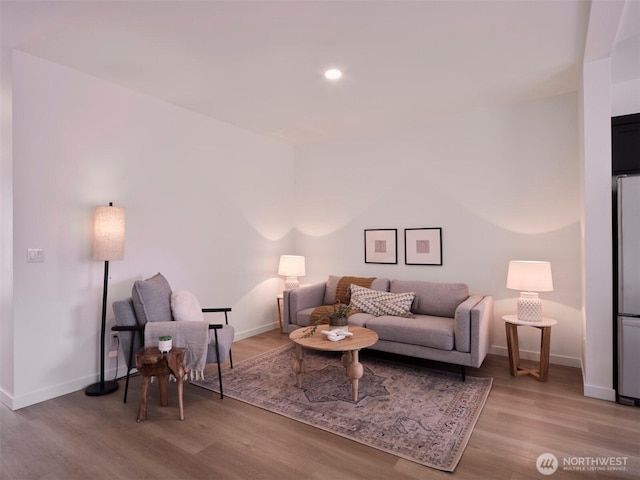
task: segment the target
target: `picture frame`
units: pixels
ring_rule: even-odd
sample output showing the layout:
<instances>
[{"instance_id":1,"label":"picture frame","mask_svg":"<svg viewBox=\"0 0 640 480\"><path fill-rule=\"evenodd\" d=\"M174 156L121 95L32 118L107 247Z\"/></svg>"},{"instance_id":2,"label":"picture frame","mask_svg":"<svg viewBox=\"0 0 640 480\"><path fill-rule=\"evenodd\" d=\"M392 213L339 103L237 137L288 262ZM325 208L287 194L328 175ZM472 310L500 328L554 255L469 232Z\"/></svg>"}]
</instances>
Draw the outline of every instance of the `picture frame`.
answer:
<instances>
[{"instance_id":1,"label":"picture frame","mask_svg":"<svg viewBox=\"0 0 640 480\"><path fill-rule=\"evenodd\" d=\"M405 265L432 265L443 266L442 251L442 228L437 227L435 228L409 228L404 230L405 244Z\"/></svg>"},{"instance_id":2,"label":"picture frame","mask_svg":"<svg viewBox=\"0 0 640 480\"><path fill-rule=\"evenodd\" d=\"M386 264L397 264L397 229L364 229L365 253L365 263Z\"/></svg>"}]
</instances>

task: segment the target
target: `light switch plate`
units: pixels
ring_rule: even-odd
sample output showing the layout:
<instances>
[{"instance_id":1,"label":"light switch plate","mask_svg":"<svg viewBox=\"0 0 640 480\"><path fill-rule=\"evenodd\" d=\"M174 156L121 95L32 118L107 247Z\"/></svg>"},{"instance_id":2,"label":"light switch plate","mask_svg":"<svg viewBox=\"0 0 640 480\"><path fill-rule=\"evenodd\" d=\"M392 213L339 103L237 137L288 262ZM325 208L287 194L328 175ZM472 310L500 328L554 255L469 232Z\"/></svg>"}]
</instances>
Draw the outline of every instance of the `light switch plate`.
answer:
<instances>
[{"instance_id":1,"label":"light switch plate","mask_svg":"<svg viewBox=\"0 0 640 480\"><path fill-rule=\"evenodd\" d=\"M27 251L27 262L30 263L39 263L44 262L44 250L40 248L28 248Z\"/></svg>"}]
</instances>

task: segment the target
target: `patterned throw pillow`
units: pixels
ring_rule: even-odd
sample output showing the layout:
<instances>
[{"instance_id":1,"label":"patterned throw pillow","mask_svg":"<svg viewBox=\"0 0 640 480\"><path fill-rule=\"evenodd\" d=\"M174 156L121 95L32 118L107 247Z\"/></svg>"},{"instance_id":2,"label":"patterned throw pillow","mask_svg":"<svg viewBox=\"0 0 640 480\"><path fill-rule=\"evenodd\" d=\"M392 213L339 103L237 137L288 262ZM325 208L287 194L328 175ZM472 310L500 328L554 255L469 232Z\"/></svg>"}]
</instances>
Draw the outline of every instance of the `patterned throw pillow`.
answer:
<instances>
[{"instance_id":1,"label":"patterned throw pillow","mask_svg":"<svg viewBox=\"0 0 640 480\"><path fill-rule=\"evenodd\" d=\"M351 307L376 316L389 315L407 317L413 317L410 311L412 303L415 297L415 292L401 293L397 294L369 289L352 284L350 287L351 291Z\"/></svg>"}]
</instances>

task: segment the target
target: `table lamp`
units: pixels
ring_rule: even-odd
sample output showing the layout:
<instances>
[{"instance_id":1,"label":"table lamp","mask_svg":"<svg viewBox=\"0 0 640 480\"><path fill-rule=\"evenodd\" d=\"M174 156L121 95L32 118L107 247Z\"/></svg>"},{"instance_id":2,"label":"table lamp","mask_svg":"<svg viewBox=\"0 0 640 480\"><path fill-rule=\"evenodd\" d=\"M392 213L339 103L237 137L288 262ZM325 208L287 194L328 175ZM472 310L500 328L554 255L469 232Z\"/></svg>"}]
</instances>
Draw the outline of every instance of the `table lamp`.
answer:
<instances>
[{"instance_id":1,"label":"table lamp","mask_svg":"<svg viewBox=\"0 0 640 480\"><path fill-rule=\"evenodd\" d=\"M115 207L110 201L109 206L96 206L94 218L93 259L104 261L104 274L100 345L100 382L91 385L85 389L85 394L89 396L103 396L118 390L118 383L114 381L105 381L104 376L105 338L109 261L114 260L122 260L124 256L125 218L125 209L121 207Z\"/></svg>"},{"instance_id":2,"label":"table lamp","mask_svg":"<svg viewBox=\"0 0 640 480\"><path fill-rule=\"evenodd\" d=\"M537 322L542 320L542 314L541 301L537 292L553 291L553 286L551 268L550 263L545 261L510 261L509 265L507 283L507 288L520 291L517 310L519 320Z\"/></svg>"},{"instance_id":3,"label":"table lamp","mask_svg":"<svg viewBox=\"0 0 640 480\"><path fill-rule=\"evenodd\" d=\"M285 290L291 290L299 287L299 282L297 277L305 276L305 256L289 255L281 255L278 270L278 274L286 277L285 284Z\"/></svg>"}]
</instances>

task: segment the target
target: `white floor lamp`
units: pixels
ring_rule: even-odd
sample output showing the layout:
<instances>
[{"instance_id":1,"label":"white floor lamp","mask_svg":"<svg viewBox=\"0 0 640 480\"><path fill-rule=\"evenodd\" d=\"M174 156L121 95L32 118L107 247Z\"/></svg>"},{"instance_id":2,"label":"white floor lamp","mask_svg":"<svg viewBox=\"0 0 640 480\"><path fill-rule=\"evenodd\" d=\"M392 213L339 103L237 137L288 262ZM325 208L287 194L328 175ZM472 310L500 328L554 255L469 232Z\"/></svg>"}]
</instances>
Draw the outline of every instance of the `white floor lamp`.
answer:
<instances>
[{"instance_id":1,"label":"white floor lamp","mask_svg":"<svg viewBox=\"0 0 640 480\"><path fill-rule=\"evenodd\" d=\"M89 396L103 396L115 391L119 388L117 381L105 381L104 374L106 317L108 284L109 266L109 260L122 260L124 256L125 218L125 207L114 207L110 201L109 206L97 206L95 210L94 221L93 259L104 261L104 275L100 346L100 381L85 388L85 394Z\"/></svg>"}]
</instances>

